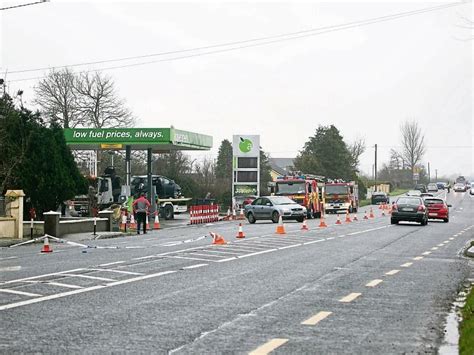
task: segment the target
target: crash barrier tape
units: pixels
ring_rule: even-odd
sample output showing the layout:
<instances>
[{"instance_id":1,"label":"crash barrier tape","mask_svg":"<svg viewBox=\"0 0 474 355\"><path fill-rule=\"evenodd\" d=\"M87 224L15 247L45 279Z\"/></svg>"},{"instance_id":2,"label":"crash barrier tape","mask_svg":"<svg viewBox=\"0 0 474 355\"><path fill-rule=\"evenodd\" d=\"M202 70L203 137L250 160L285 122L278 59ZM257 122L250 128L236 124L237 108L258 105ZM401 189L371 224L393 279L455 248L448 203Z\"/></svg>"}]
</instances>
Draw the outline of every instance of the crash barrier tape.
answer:
<instances>
[{"instance_id":1,"label":"crash barrier tape","mask_svg":"<svg viewBox=\"0 0 474 355\"><path fill-rule=\"evenodd\" d=\"M215 222L219 221L219 205L197 205L195 206L190 206L190 224L199 224Z\"/></svg>"}]
</instances>

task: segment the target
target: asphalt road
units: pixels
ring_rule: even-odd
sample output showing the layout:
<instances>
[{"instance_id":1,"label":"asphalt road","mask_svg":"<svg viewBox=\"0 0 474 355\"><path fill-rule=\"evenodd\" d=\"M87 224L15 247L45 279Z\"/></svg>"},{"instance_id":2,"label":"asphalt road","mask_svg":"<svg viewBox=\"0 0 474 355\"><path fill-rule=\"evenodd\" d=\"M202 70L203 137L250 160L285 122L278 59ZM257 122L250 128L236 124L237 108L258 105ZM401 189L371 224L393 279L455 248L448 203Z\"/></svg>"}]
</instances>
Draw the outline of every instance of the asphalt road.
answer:
<instances>
[{"instance_id":1,"label":"asphalt road","mask_svg":"<svg viewBox=\"0 0 474 355\"><path fill-rule=\"evenodd\" d=\"M287 235L276 235L274 223L259 222L255 225L244 224L245 239L236 240L238 222L222 222L209 225L164 229L144 235L86 242L91 248L53 244L54 253L41 254L39 244L0 250L0 353L7 353L124 353L175 353L180 354L267 353L272 350L276 353L435 353L442 343L445 320L460 286L473 266L459 253L474 236L474 196L451 192L447 201L453 204L450 223L431 222L425 227L414 224L391 225L388 217L375 207L375 219L363 220L363 212L358 214L359 221L335 226L335 215L327 218L328 228L318 228L319 220L308 220L309 231L300 231L301 223L285 223ZM229 242L223 246L211 245L210 231L219 233Z\"/></svg>"}]
</instances>

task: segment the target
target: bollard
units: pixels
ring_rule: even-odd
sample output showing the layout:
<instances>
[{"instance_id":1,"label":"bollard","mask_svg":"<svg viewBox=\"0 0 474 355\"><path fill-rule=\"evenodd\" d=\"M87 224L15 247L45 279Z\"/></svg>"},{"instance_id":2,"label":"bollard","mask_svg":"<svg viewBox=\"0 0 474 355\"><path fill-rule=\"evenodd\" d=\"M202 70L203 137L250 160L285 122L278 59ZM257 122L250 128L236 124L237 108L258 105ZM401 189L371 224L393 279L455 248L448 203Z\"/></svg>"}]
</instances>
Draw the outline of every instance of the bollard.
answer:
<instances>
[{"instance_id":1,"label":"bollard","mask_svg":"<svg viewBox=\"0 0 474 355\"><path fill-rule=\"evenodd\" d=\"M93 231L93 235L96 236L97 220L96 216L95 218L94 216L94 224Z\"/></svg>"},{"instance_id":2,"label":"bollard","mask_svg":"<svg viewBox=\"0 0 474 355\"><path fill-rule=\"evenodd\" d=\"M31 218L30 223L30 235L31 239L33 239L34 225L34 220L35 219Z\"/></svg>"}]
</instances>

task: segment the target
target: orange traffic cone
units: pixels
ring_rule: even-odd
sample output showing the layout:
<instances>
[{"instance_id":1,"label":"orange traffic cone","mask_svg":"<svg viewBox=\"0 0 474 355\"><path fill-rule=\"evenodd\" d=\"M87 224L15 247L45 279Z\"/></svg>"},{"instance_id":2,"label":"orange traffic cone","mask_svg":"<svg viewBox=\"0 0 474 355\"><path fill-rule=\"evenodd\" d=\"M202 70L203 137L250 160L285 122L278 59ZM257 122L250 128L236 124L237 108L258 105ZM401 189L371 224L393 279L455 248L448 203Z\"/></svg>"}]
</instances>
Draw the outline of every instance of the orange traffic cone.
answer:
<instances>
[{"instance_id":1,"label":"orange traffic cone","mask_svg":"<svg viewBox=\"0 0 474 355\"><path fill-rule=\"evenodd\" d=\"M365 214L363 218L364 220L368 220L369 219L368 214L366 209Z\"/></svg>"},{"instance_id":2,"label":"orange traffic cone","mask_svg":"<svg viewBox=\"0 0 474 355\"><path fill-rule=\"evenodd\" d=\"M159 212L155 211L155 216L153 229L155 230L156 229L160 229L160 223L158 213Z\"/></svg>"},{"instance_id":3,"label":"orange traffic cone","mask_svg":"<svg viewBox=\"0 0 474 355\"><path fill-rule=\"evenodd\" d=\"M217 245L222 245L227 244L227 243L224 238L220 235L216 233L212 232L210 232L211 237L212 235L213 240L212 244Z\"/></svg>"},{"instance_id":4,"label":"orange traffic cone","mask_svg":"<svg viewBox=\"0 0 474 355\"><path fill-rule=\"evenodd\" d=\"M239 228L236 238L245 238L245 235L243 231L242 223L239 223Z\"/></svg>"},{"instance_id":5,"label":"orange traffic cone","mask_svg":"<svg viewBox=\"0 0 474 355\"><path fill-rule=\"evenodd\" d=\"M388 208L388 214L391 215L392 213L392 208L390 205Z\"/></svg>"},{"instance_id":6,"label":"orange traffic cone","mask_svg":"<svg viewBox=\"0 0 474 355\"><path fill-rule=\"evenodd\" d=\"M383 204L380 204L379 207L379 209L383 209Z\"/></svg>"},{"instance_id":7,"label":"orange traffic cone","mask_svg":"<svg viewBox=\"0 0 474 355\"><path fill-rule=\"evenodd\" d=\"M347 223L351 223L352 221L348 210L346 213L346 215L345 222Z\"/></svg>"},{"instance_id":8,"label":"orange traffic cone","mask_svg":"<svg viewBox=\"0 0 474 355\"><path fill-rule=\"evenodd\" d=\"M306 218L304 218L301 229L303 231L308 231L309 229L307 225L307 221Z\"/></svg>"},{"instance_id":9,"label":"orange traffic cone","mask_svg":"<svg viewBox=\"0 0 474 355\"><path fill-rule=\"evenodd\" d=\"M370 219L375 218L372 207L371 206L370 210L369 218L372 218Z\"/></svg>"},{"instance_id":10,"label":"orange traffic cone","mask_svg":"<svg viewBox=\"0 0 474 355\"><path fill-rule=\"evenodd\" d=\"M146 230L148 231L150 230L149 217L147 214L146 219Z\"/></svg>"},{"instance_id":11,"label":"orange traffic cone","mask_svg":"<svg viewBox=\"0 0 474 355\"><path fill-rule=\"evenodd\" d=\"M323 228L327 227L327 223L326 225L324 215L321 215L319 227L322 228Z\"/></svg>"},{"instance_id":12,"label":"orange traffic cone","mask_svg":"<svg viewBox=\"0 0 474 355\"><path fill-rule=\"evenodd\" d=\"M337 220L335 224L337 225L341 225L342 224L338 213L337 215Z\"/></svg>"},{"instance_id":13,"label":"orange traffic cone","mask_svg":"<svg viewBox=\"0 0 474 355\"><path fill-rule=\"evenodd\" d=\"M280 214L278 224L276 230L276 234L286 234L285 228L283 222L282 217Z\"/></svg>"},{"instance_id":14,"label":"orange traffic cone","mask_svg":"<svg viewBox=\"0 0 474 355\"><path fill-rule=\"evenodd\" d=\"M386 216L385 211L383 208L381 216L383 217Z\"/></svg>"},{"instance_id":15,"label":"orange traffic cone","mask_svg":"<svg viewBox=\"0 0 474 355\"><path fill-rule=\"evenodd\" d=\"M226 215L227 219L227 220L231 220L231 214L230 207L227 211L227 217Z\"/></svg>"},{"instance_id":16,"label":"orange traffic cone","mask_svg":"<svg viewBox=\"0 0 474 355\"><path fill-rule=\"evenodd\" d=\"M232 211L232 220L236 220L237 219L236 215L236 211L234 208Z\"/></svg>"},{"instance_id":17,"label":"orange traffic cone","mask_svg":"<svg viewBox=\"0 0 474 355\"><path fill-rule=\"evenodd\" d=\"M124 212L122 212L120 227L121 232L122 231L125 231L126 229L127 218Z\"/></svg>"},{"instance_id":18,"label":"orange traffic cone","mask_svg":"<svg viewBox=\"0 0 474 355\"><path fill-rule=\"evenodd\" d=\"M130 219L130 224L129 228L132 229L136 229L137 227L134 216L132 213Z\"/></svg>"},{"instance_id":19,"label":"orange traffic cone","mask_svg":"<svg viewBox=\"0 0 474 355\"><path fill-rule=\"evenodd\" d=\"M49 240L46 236L44 239L43 249L42 247L41 253L48 253L53 252L53 251L49 244Z\"/></svg>"},{"instance_id":20,"label":"orange traffic cone","mask_svg":"<svg viewBox=\"0 0 474 355\"><path fill-rule=\"evenodd\" d=\"M354 213L353 221L358 221L358 218L356 213Z\"/></svg>"},{"instance_id":21,"label":"orange traffic cone","mask_svg":"<svg viewBox=\"0 0 474 355\"><path fill-rule=\"evenodd\" d=\"M240 209L239 220L243 220L245 219L244 212L243 208Z\"/></svg>"}]
</instances>

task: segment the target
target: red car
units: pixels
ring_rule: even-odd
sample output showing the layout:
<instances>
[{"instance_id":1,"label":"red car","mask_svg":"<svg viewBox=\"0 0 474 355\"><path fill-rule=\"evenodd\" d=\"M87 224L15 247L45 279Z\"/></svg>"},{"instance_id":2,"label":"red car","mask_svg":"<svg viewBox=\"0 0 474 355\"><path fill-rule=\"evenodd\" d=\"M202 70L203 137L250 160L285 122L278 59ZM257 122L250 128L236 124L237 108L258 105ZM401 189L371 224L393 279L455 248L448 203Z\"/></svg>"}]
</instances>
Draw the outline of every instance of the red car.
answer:
<instances>
[{"instance_id":1,"label":"red car","mask_svg":"<svg viewBox=\"0 0 474 355\"><path fill-rule=\"evenodd\" d=\"M428 209L428 215L429 219L442 219L445 223L449 222L449 207L451 207L451 205L446 204L446 203L443 199L431 197L428 197L424 199L426 205Z\"/></svg>"}]
</instances>

